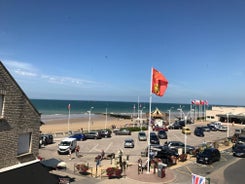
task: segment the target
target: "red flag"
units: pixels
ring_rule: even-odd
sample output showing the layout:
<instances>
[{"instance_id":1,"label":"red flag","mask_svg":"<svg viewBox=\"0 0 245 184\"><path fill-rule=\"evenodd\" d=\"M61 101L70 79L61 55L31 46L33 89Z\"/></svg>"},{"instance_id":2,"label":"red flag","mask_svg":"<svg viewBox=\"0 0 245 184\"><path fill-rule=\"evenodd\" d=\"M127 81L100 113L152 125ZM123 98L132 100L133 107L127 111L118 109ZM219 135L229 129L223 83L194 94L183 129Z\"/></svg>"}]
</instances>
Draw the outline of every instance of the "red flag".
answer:
<instances>
[{"instance_id":1,"label":"red flag","mask_svg":"<svg viewBox=\"0 0 245 184\"><path fill-rule=\"evenodd\" d=\"M168 81L167 80L160 72L153 68L152 77L152 93L156 94L158 96L163 96L166 90L168 85Z\"/></svg>"}]
</instances>

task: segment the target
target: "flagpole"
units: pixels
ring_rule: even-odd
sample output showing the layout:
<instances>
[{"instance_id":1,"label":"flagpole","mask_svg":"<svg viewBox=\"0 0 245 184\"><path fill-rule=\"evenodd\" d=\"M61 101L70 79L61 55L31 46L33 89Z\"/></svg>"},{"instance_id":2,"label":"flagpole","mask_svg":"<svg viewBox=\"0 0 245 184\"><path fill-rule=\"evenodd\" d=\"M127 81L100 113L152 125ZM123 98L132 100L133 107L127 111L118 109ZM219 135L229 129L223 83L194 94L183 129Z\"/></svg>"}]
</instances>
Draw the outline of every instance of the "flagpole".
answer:
<instances>
[{"instance_id":1,"label":"flagpole","mask_svg":"<svg viewBox=\"0 0 245 184\"><path fill-rule=\"evenodd\" d=\"M149 113L148 128L148 141L147 139L148 145L148 152L147 156L148 154L147 163L147 173L150 173L150 140L151 124L151 111L152 95L152 82L153 68L151 70L151 75L150 86L150 90L149 105Z\"/></svg>"},{"instance_id":2,"label":"flagpole","mask_svg":"<svg viewBox=\"0 0 245 184\"><path fill-rule=\"evenodd\" d=\"M68 134L69 136L70 128L70 103L68 106Z\"/></svg>"}]
</instances>

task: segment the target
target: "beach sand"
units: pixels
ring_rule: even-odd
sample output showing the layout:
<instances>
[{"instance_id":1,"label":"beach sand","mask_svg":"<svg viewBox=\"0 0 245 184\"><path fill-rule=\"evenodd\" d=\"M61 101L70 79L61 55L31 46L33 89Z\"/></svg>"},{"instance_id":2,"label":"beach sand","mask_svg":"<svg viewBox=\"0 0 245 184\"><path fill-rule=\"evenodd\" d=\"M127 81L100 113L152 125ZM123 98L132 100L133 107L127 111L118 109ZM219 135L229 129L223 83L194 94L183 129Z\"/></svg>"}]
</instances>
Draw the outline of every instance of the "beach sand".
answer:
<instances>
[{"instance_id":1,"label":"beach sand","mask_svg":"<svg viewBox=\"0 0 245 184\"><path fill-rule=\"evenodd\" d=\"M87 131L89 127L89 122L88 118L70 118L69 120L67 119L52 119L47 121L43 121L44 123L45 124L41 125L40 130L43 133L51 133L68 132L68 124L69 126L69 130L75 132L80 131L82 130ZM121 119L107 116L107 122L106 120L106 116L104 115L96 115L96 117L91 118L90 125L90 130L95 130L99 129L110 128L111 130L112 125L114 125L118 128L124 127L127 124L131 124L133 120L127 119Z\"/></svg>"}]
</instances>

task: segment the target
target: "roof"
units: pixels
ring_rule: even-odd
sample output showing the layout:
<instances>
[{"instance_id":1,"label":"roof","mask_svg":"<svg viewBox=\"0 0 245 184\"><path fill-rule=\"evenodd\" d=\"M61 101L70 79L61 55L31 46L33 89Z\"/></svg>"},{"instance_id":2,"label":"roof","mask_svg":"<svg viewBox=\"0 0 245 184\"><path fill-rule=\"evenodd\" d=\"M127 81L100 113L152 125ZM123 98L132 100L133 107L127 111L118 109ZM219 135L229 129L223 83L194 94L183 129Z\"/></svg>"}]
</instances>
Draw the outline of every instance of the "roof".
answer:
<instances>
[{"instance_id":1,"label":"roof","mask_svg":"<svg viewBox=\"0 0 245 184\"><path fill-rule=\"evenodd\" d=\"M4 181L9 184L13 184L16 183L17 180L19 182L17 183L33 184L33 183L38 184L57 184L58 182L58 176L56 175L50 174L47 168L46 168L39 162L33 164L22 167L15 169L10 170L5 172L2 172L0 175L0 181Z\"/></svg>"},{"instance_id":2,"label":"roof","mask_svg":"<svg viewBox=\"0 0 245 184\"><path fill-rule=\"evenodd\" d=\"M77 139L75 138L66 138L61 141L73 141Z\"/></svg>"},{"instance_id":3,"label":"roof","mask_svg":"<svg viewBox=\"0 0 245 184\"><path fill-rule=\"evenodd\" d=\"M163 113L157 108L156 107L155 111L152 112L151 115L153 118L158 118L156 117L162 118L166 116L165 113Z\"/></svg>"}]
</instances>

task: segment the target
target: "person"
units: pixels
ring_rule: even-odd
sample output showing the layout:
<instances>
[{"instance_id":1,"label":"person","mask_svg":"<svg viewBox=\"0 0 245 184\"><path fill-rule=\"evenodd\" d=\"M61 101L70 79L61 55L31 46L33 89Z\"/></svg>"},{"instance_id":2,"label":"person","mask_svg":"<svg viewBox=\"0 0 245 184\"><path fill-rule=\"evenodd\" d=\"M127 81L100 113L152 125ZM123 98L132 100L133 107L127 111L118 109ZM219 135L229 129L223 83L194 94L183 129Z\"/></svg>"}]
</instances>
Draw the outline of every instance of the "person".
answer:
<instances>
[{"instance_id":1,"label":"person","mask_svg":"<svg viewBox=\"0 0 245 184\"><path fill-rule=\"evenodd\" d=\"M76 157L80 156L79 155L80 147L78 144L75 149Z\"/></svg>"},{"instance_id":2,"label":"person","mask_svg":"<svg viewBox=\"0 0 245 184\"><path fill-rule=\"evenodd\" d=\"M101 160L104 159L105 153L103 149L102 148L101 155Z\"/></svg>"},{"instance_id":3,"label":"person","mask_svg":"<svg viewBox=\"0 0 245 184\"><path fill-rule=\"evenodd\" d=\"M69 149L69 160L73 159L72 158L72 151L70 147Z\"/></svg>"}]
</instances>

